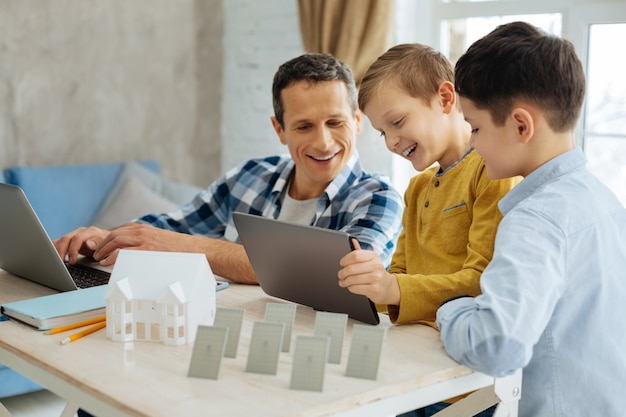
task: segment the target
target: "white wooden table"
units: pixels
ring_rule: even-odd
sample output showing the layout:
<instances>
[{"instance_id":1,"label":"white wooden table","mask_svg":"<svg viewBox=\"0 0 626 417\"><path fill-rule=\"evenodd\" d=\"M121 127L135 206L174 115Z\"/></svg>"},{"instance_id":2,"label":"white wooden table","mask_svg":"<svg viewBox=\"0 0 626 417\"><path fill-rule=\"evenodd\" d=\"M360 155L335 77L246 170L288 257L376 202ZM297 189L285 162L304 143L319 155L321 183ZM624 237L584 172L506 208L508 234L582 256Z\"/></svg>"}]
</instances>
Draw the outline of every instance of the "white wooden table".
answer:
<instances>
[{"instance_id":1,"label":"white wooden table","mask_svg":"<svg viewBox=\"0 0 626 417\"><path fill-rule=\"evenodd\" d=\"M71 416L78 405L97 416L169 416L244 416L251 413L256 417L303 416L390 416L483 388L467 400L467 404L457 403L461 413L445 410L443 415L471 415L471 404L502 401L498 415L517 416L517 404L520 396L521 374L498 380L473 371L455 362L446 354L435 329L420 325L392 326L385 316L381 316L381 325L387 328L377 380L369 380L345 377L345 371L354 321L349 320L340 364L327 364L322 393L289 389L295 336L313 333L315 311L298 305L290 352L281 352L276 375L245 373L246 363L253 323L264 318L266 302L286 302L265 295L259 287L233 284L217 294L217 307L245 309L245 315L236 358L223 358L218 379L214 380L187 377L193 345L171 346L150 342L119 343L108 340L103 330L66 345L58 344L65 334L47 335L11 321L0 322L0 361L69 401L63 416ZM53 293L50 289L15 277L0 270L0 304L12 301Z\"/></svg>"}]
</instances>

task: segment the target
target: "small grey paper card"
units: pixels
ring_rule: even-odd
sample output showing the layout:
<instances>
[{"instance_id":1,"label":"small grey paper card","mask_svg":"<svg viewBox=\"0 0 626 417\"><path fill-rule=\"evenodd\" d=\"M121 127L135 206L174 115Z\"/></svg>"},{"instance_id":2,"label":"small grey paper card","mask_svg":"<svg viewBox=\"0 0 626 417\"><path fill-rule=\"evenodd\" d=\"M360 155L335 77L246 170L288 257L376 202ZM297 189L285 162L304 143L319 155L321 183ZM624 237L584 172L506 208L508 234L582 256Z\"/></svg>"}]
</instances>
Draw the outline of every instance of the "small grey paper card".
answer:
<instances>
[{"instance_id":1,"label":"small grey paper card","mask_svg":"<svg viewBox=\"0 0 626 417\"><path fill-rule=\"evenodd\" d=\"M216 308L216 316L214 322L214 326L230 328L229 330L224 356L230 358L235 358L237 353L242 324L244 315L244 309L238 309Z\"/></svg>"},{"instance_id":2,"label":"small grey paper card","mask_svg":"<svg viewBox=\"0 0 626 417\"><path fill-rule=\"evenodd\" d=\"M212 379L217 379L224 350L226 340L229 329L226 327L219 327L199 325L197 331L188 372L188 376Z\"/></svg>"},{"instance_id":3,"label":"small grey paper card","mask_svg":"<svg viewBox=\"0 0 626 417\"><path fill-rule=\"evenodd\" d=\"M346 376L367 379L376 380L382 349L386 328L355 324L353 327L351 344L346 371Z\"/></svg>"},{"instance_id":4,"label":"small grey paper card","mask_svg":"<svg viewBox=\"0 0 626 417\"><path fill-rule=\"evenodd\" d=\"M323 391L323 386L325 369L328 355L328 349L330 341L328 336L307 336L301 335L296 337L296 341L290 385L290 389L317 391Z\"/></svg>"},{"instance_id":5,"label":"small grey paper card","mask_svg":"<svg viewBox=\"0 0 626 417\"><path fill-rule=\"evenodd\" d=\"M276 374L279 356L281 348L285 324L281 322L268 322L256 321L253 326L249 352L246 369L246 372L266 374Z\"/></svg>"},{"instance_id":6,"label":"small grey paper card","mask_svg":"<svg viewBox=\"0 0 626 417\"><path fill-rule=\"evenodd\" d=\"M289 352L293 325L295 320L296 306L295 304L270 303L272 302L266 304L265 317L265 321L273 321L285 323L285 329L283 337L282 348L282 352Z\"/></svg>"},{"instance_id":7,"label":"small grey paper card","mask_svg":"<svg viewBox=\"0 0 626 417\"><path fill-rule=\"evenodd\" d=\"M347 325L348 315L341 313L324 312L318 311L316 314L314 332L315 336L330 336L330 341L328 362L338 364L341 362L342 348Z\"/></svg>"}]
</instances>

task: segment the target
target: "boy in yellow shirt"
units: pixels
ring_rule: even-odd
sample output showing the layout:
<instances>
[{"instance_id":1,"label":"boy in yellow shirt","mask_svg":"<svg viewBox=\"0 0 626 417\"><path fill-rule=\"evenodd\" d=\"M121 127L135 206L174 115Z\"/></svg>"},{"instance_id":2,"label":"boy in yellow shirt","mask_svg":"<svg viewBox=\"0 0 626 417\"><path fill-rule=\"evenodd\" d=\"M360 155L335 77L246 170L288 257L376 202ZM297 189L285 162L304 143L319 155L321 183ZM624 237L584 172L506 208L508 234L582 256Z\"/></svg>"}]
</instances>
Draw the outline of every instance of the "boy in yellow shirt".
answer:
<instances>
[{"instance_id":1,"label":"boy in yellow shirt","mask_svg":"<svg viewBox=\"0 0 626 417\"><path fill-rule=\"evenodd\" d=\"M398 323L421 321L434 324L437 309L444 301L461 294L478 295L480 275L491 259L497 227L501 217L497 203L520 179L489 180L483 160L470 146L471 127L465 121L454 90L454 76L451 64L443 55L428 46L419 44L403 44L392 47L370 66L363 79L359 94L359 106L368 117L373 127L381 133L389 150L407 159L420 174L412 178L406 192L402 231L388 271L376 252L356 249L342 259L342 268L339 273L339 284L354 293L365 295L383 309L386 305L391 321Z\"/></svg>"},{"instance_id":2,"label":"boy in yellow shirt","mask_svg":"<svg viewBox=\"0 0 626 417\"><path fill-rule=\"evenodd\" d=\"M359 106L383 137L389 150L410 161L419 174L412 178L405 194L403 227L388 271L376 252L361 249L354 240L356 250L341 259L342 268L339 273L339 285L357 294L365 295L378 305L379 310L387 310L391 321L396 323L423 322L434 326L437 310L442 303L458 295L480 295L480 275L492 258L496 230L502 217L497 202L522 179L510 178L496 181L489 179L483 159L470 147L471 127L465 120L455 93L453 69L449 61L440 53L424 44L402 44L393 47L378 58L366 72L359 91ZM409 417L429 416L446 407L449 402L442 402L402 415ZM478 415L492 415L494 409L489 409Z\"/></svg>"}]
</instances>

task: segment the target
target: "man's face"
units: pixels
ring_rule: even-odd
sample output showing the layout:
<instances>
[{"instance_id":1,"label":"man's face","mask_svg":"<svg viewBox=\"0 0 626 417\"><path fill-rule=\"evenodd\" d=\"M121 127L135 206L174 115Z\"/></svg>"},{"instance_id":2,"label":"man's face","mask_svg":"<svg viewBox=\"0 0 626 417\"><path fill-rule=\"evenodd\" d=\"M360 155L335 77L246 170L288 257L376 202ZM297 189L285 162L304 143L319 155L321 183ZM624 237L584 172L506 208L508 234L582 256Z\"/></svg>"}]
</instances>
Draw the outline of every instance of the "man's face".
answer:
<instances>
[{"instance_id":1,"label":"man's face","mask_svg":"<svg viewBox=\"0 0 626 417\"><path fill-rule=\"evenodd\" d=\"M273 116L272 123L282 143L287 146L296 166L295 174L289 192L291 197L302 200L318 197L343 168L351 156L355 146L357 136L360 131L361 114L358 110L355 115L351 108L348 93L344 82L334 81L312 83L300 80L282 91L281 95L284 108L284 129Z\"/></svg>"}]
</instances>

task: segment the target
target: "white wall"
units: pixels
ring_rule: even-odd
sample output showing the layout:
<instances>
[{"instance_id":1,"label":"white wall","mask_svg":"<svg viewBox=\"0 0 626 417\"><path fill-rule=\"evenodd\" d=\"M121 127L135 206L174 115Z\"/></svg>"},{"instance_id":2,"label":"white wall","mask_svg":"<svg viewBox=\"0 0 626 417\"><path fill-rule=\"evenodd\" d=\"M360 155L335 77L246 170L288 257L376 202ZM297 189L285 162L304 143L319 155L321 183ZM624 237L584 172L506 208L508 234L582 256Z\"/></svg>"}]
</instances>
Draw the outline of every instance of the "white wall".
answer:
<instances>
[{"instance_id":1,"label":"white wall","mask_svg":"<svg viewBox=\"0 0 626 417\"><path fill-rule=\"evenodd\" d=\"M21 0L2 0L0 4L0 169L13 165L58 165L154 158L159 161L165 174L173 179L205 186L232 166L247 158L286 152L273 131L269 118L272 114L271 85L274 72L281 63L303 52L296 0L111 0L96 2L77 0L56 0L52 2L28 2ZM361 134L358 145L366 169L391 173L391 156L377 135Z\"/></svg>"},{"instance_id":2,"label":"white wall","mask_svg":"<svg viewBox=\"0 0 626 417\"><path fill-rule=\"evenodd\" d=\"M218 0L110 0L99 2L85 2L81 0L57 0L53 2L30 2L19 0L3 0L0 4L0 168L15 165L37 166L105 162L152 158L159 160L166 175L176 179L204 184L203 179L218 174L208 162L219 137L213 142L206 124L211 122L209 99L219 100L217 90L206 84L206 78L220 76L220 67L205 59L215 34L210 31L217 27L221 36L219 14L212 23L207 9L220 11ZM213 48L212 55L220 59L221 48ZM199 117L202 112L210 117Z\"/></svg>"}]
</instances>

